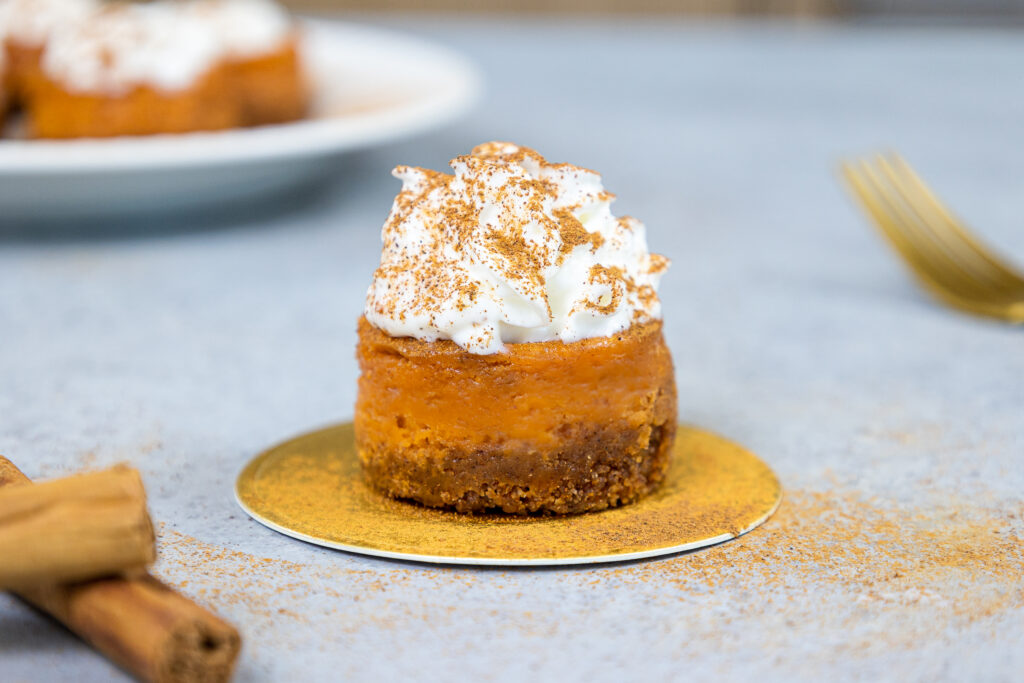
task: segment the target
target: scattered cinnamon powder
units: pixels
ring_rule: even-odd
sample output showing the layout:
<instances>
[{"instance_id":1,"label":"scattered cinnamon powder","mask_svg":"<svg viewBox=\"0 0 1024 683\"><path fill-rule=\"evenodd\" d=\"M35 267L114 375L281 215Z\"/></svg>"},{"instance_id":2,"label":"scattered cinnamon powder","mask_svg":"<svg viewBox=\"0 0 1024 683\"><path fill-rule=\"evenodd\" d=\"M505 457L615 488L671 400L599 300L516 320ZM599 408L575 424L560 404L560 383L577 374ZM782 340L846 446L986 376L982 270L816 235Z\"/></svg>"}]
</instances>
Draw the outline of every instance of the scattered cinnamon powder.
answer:
<instances>
[{"instance_id":1,"label":"scattered cinnamon powder","mask_svg":"<svg viewBox=\"0 0 1024 683\"><path fill-rule=\"evenodd\" d=\"M1024 502L977 504L943 491L932 491L932 502L913 505L839 489L788 491L779 511L766 524L733 541L702 550L649 561L542 571L443 567L358 558L296 544L299 563L228 549L164 528L160 533L159 577L192 596L209 600L244 629L249 647L245 656L270 667L283 652L350 651L354 639L376 652L442 637L452 650L471 649L498 633L539 643L566 642L579 637L580 622L601 633L612 627L609 606L625 601L639 606L632 625L672 637L672 656L686 659L771 657L779 671L801 671L806 677L833 671L837 661L866 659L919 650L924 644L958 646L966 628L980 627L995 636L1010 613L1024 609ZM572 600L572 620L551 600ZM356 671L363 661L340 662ZM597 596L581 603L572 596ZM268 540L280 540L267 529Z\"/></svg>"},{"instance_id":2,"label":"scattered cinnamon powder","mask_svg":"<svg viewBox=\"0 0 1024 683\"><path fill-rule=\"evenodd\" d=\"M771 657L779 671L798 671L806 678L833 672L836 662L925 653L961 646L968 633L1006 639L1001 631L1024 607L1024 501L968 499L926 484L913 494L915 503L865 494L837 484L826 490L788 490L779 511L762 526L739 538L707 549L654 560L543 571L444 567L368 559L295 544L290 554L301 563L264 556L286 541L267 530L267 550L257 555L226 548L167 529L160 531L159 577L192 596L206 599L242 626L250 645L247 655L269 667L282 652L348 651L355 640L377 652L441 637L453 652L471 649L492 637L515 635L527 643L569 642L579 636L580 622L601 634L617 627L610 605L637 605L633 627L658 630L658 637L671 638L671 656L687 659ZM572 619L552 601L571 603Z\"/></svg>"},{"instance_id":3,"label":"scattered cinnamon powder","mask_svg":"<svg viewBox=\"0 0 1024 683\"><path fill-rule=\"evenodd\" d=\"M791 644L795 634L804 633L818 642L822 633L832 634L833 643L810 656L823 666L832 665L836 657L873 654L921 646L924 641L945 639L974 623L1024 608L1024 502L989 510L945 494L936 496L935 506L909 507L892 500L869 499L850 491L790 491L778 513L761 528L734 541L702 551L661 561L611 569L598 580L607 588L646 585L656 586L688 604L700 602L699 612L716 614L714 623L698 623L692 634L706 647L737 648L725 638L734 620L788 626L781 630L766 628L757 631L758 643L770 651ZM751 596L740 610L729 604L738 595Z\"/></svg>"}]
</instances>

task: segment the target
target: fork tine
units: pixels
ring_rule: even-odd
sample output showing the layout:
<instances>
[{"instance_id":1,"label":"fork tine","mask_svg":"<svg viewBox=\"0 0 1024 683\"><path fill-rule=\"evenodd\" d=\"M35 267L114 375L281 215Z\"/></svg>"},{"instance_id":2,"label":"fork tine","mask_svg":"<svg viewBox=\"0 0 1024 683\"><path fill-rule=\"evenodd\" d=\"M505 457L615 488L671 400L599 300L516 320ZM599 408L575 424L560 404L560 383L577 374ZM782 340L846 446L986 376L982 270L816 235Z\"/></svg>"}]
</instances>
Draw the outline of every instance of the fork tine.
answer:
<instances>
[{"instance_id":1,"label":"fork tine","mask_svg":"<svg viewBox=\"0 0 1024 683\"><path fill-rule=\"evenodd\" d=\"M976 254L995 268L1009 276L1013 277L1019 283L1024 284L1024 276L1008 265L1005 259L997 256L994 249L986 245L970 231L963 227L962 223L953 216L951 211L942 203L934 193L906 161L901 156L894 154L893 160L910 183L914 185L922 197L926 198L931 208L947 227L962 240L964 244L969 245Z\"/></svg>"},{"instance_id":2,"label":"fork tine","mask_svg":"<svg viewBox=\"0 0 1024 683\"><path fill-rule=\"evenodd\" d=\"M909 190L896 171L882 155L876 156L876 165L883 179L878 181L893 210L899 216L898 224L903 229L919 251L929 254L936 265L942 272L946 285L968 295L988 298L999 295L1004 291L997 273L993 273L989 267L965 263L963 246L949 243L948 238L940 235L930 226L929 221L918 205L920 201L916 192Z\"/></svg>"},{"instance_id":3,"label":"fork tine","mask_svg":"<svg viewBox=\"0 0 1024 683\"><path fill-rule=\"evenodd\" d=\"M955 273L962 270L936 241L934 236L921 236L917 231L925 227L914 223L923 220L921 214L913 214L909 226L904 219L909 209L903 205L903 195L893 190L880 172L876 172L868 162L861 160L854 163L843 163L840 168L848 186L884 237L901 255L920 284L935 297L953 307L974 314L997 318L1020 324L1024 323L1024 299L1020 298L1022 290L1018 290L1017 296L993 296L989 288L980 286L974 278Z\"/></svg>"},{"instance_id":4,"label":"fork tine","mask_svg":"<svg viewBox=\"0 0 1024 683\"><path fill-rule=\"evenodd\" d=\"M958 272L955 263L934 244L933 240L923 234L915 216L909 212L898 193L894 191L884 174L872 164L866 161L860 161L860 175L872 193L877 208L873 212L877 224L903 256L905 261L913 268L929 288L940 287L959 296L979 297L984 293Z\"/></svg>"},{"instance_id":5,"label":"fork tine","mask_svg":"<svg viewBox=\"0 0 1024 683\"><path fill-rule=\"evenodd\" d=\"M866 161L859 161L856 166L852 164L843 164L842 171L848 183L884 237L901 255L915 276L927 290L947 301L952 297L955 301L949 301L955 305L959 305L961 297L955 288L946 283L946 271L935 263L934 257L917 249L914 242L893 217L880 178Z\"/></svg>"},{"instance_id":6,"label":"fork tine","mask_svg":"<svg viewBox=\"0 0 1024 683\"><path fill-rule=\"evenodd\" d=\"M920 213L926 217L924 222L939 239L960 258L975 273L988 279L1002 292L1019 291L1024 285L1024 278L991 248L985 245L956 219L949 210L903 158L894 154L891 159L905 193Z\"/></svg>"}]
</instances>

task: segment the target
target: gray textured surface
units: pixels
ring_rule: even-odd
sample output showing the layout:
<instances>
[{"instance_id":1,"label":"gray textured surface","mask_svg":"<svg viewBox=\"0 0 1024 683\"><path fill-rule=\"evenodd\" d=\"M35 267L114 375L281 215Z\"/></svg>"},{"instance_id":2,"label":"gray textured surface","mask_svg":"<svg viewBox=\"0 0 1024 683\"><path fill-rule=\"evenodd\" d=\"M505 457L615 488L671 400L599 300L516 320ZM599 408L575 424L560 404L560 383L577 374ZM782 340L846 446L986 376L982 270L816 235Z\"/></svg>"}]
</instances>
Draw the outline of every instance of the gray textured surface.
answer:
<instances>
[{"instance_id":1,"label":"gray textured surface","mask_svg":"<svg viewBox=\"0 0 1024 683\"><path fill-rule=\"evenodd\" d=\"M237 622L246 639L239 680L383 680L463 676L507 681L535 675L572 680L670 679L795 680L1018 680L1024 665L1020 539L1024 480L1024 349L1021 330L942 311L919 293L835 184L837 158L882 147L897 147L991 240L1024 259L1021 213L1024 42L1012 32L779 26L423 22L409 19L397 27L448 42L473 56L485 68L490 92L474 116L428 138L353 157L327 190L278 202L275 208L207 219L52 229L4 226L0 243L0 450L37 478L129 460L143 471L164 542L159 574ZM355 387L354 325L378 251L378 231L398 185L387 173L396 162L441 167L448 158L488 139L511 139L602 172L620 211L647 222L651 247L675 259L662 287L668 336L676 359L683 418L744 442L775 467L790 494L778 519L731 547L630 566L534 571L443 569L354 557L295 542L248 521L231 500L232 479L250 455L295 433L350 416ZM119 674L103 659L9 597L0 596L0 679L105 681Z\"/></svg>"}]
</instances>

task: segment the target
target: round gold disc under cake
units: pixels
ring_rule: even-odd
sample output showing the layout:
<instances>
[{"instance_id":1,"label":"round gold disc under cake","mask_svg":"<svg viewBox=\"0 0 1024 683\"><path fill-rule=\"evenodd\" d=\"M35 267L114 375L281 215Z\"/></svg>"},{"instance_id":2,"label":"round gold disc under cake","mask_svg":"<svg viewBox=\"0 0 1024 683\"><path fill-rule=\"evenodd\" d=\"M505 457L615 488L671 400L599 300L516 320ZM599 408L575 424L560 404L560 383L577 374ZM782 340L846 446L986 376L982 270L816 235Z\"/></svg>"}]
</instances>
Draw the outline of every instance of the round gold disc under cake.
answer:
<instances>
[{"instance_id":1,"label":"round gold disc under cake","mask_svg":"<svg viewBox=\"0 0 1024 683\"><path fill-rule=\"evenodd\" d=\"M664 483L653 493L632 504L600 512L571 516L523 517L500 515L465 515L387 498L364 483L350 422L306 434L269 449L249 462L236 481L236 498L244 510L256 520L276 531L311 543L361 554L432 563L479 565L558 565L621 561L685 551L730 540L760 525L775 511L781 499L781 487L772 470L756 456L724 438L698 428L679 426L671 465Z\"/></svg>"}]
</instances>

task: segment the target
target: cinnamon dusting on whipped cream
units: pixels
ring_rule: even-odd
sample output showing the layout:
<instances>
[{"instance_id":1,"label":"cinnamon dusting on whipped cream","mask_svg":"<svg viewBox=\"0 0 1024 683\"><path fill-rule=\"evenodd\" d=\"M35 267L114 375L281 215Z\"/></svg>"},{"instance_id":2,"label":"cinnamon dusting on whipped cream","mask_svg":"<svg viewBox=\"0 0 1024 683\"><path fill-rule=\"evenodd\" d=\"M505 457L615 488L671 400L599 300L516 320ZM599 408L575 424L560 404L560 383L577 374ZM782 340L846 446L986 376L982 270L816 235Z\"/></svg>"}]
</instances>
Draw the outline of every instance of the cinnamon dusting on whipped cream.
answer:
<instances>
[{"instance_id":1,"label":"cinnamon dusting on whipped cream","mask_svg":"<svg viewBox=\"0 0 1024 683\"><path fill-rule=\"evenodd\" d=\"M634 324L660 318L659 281L669 263L667 258L648 252L644 225L632 217L615 218L609 208L614 196L604 190L598 173L568 164L550 164L534 150L505 142L490 142L451 162L454 175L400 165L393 174L404 182L383 229L382 259L368 292L365 313L368 321L393 336L410 336L426 341L450 339L472 353L487 354L502 351L505 343L577 340L617 334Z\"/></svg>"}]
</instances>

